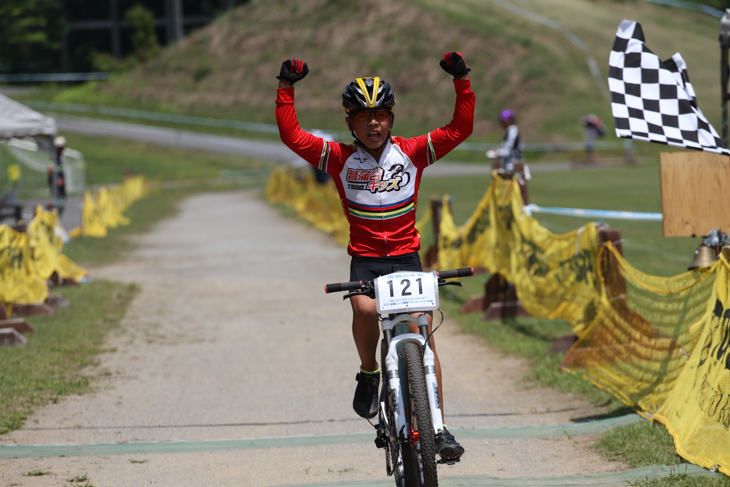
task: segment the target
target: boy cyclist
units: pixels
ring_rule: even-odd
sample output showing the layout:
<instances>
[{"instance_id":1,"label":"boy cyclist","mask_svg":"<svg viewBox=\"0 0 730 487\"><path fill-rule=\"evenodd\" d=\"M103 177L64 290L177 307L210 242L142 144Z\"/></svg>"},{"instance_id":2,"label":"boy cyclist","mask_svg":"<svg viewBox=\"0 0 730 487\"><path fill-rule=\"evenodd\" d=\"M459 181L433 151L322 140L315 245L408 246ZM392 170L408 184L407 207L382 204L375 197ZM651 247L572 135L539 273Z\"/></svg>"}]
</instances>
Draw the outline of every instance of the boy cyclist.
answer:
<instances>
[{"instance_id":1,"label":"boy cyclist","mask_svg":"<svg viewBox=\"0 0 730 487\"><path fill-rule=\"evenodd\" d=\"M347 252L352 256L349 281L368 280L396 271L422 271L419 255L420 237L415 228L416 204L422 171L455 148L472 134L475 99L468 75L468 69L460 52L447 52L440 62L441 67L453 77L456 94L455 109L451 123L427 134L407 139L391 136L394 117L395 94L389 83L377 77L359 78L347 85L341 98L346 117L345 121L355 140L353 144L336 143L317 137L302 130L296 117L293 84L308 74L308 64L296 59L284 61L280 70L276 104L276 117L282 141L299 156L333 177L350 227L350 241ZM366 419L377 415L380 371L376 358L376 349L381 337L374 299L359 294L350 299L353 312L352 332L361 363L353 405L355 412ZM465 450L445 428L436 438L436 447L441 459L458 458ZM437 380L442 410L443 404L440 365L432 337L430 343L435 355Z\"/></svg>"}]
</instances>

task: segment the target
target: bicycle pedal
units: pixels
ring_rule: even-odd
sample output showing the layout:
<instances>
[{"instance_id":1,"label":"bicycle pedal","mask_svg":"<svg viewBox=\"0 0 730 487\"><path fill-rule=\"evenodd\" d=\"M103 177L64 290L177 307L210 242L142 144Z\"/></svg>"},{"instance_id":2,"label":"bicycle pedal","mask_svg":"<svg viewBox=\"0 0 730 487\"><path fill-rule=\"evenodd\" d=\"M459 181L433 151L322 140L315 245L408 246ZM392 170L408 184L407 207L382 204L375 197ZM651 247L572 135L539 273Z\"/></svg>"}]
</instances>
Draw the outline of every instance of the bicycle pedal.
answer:
<instances>
[{"instance_id":1,"label":"bicycle pedal","mask_svg":"<svg viewBox=\"0 0 730 487\"><path fill-rule=\"evenodd\" d=\"M458 458L453 458L441 459L437 460L437 463L440 464L453 465L456 463L460 462L460 457L456 457Z\"/></svg>"},{"instance_id":2,"label":"bicycle pedal","mask_svg":"<svg viewBox=\"0 0 730 487\"><path fill-rule=\"evenodd\" d=\"M388 444L388 437L386 433L382 430L378 430L377 436L374 442L377 448L386 448Z\"/></svg>"}]
</instances>

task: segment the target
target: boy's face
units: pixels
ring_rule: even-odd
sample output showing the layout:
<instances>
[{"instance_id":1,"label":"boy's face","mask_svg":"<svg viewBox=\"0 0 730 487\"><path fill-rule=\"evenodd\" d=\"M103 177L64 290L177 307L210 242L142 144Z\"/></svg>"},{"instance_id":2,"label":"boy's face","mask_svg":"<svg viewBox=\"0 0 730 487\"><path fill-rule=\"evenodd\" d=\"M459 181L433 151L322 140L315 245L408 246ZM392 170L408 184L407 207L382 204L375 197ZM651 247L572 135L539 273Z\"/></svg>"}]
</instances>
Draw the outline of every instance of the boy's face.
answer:
<instances>
[{"instance_id":1,"label":"boy's face","mask_svg":"<svg viewBox=\"0 0 730 487\"><path fill-rule=\"evenodd\" d=\"M379 109L375 110L363 110L353 111L351 115L345 119L350 130L354 132L360 142L370 149L377 149L384 144L391 130L394 116L390 109Z\"/></svg>"}]
</instances>

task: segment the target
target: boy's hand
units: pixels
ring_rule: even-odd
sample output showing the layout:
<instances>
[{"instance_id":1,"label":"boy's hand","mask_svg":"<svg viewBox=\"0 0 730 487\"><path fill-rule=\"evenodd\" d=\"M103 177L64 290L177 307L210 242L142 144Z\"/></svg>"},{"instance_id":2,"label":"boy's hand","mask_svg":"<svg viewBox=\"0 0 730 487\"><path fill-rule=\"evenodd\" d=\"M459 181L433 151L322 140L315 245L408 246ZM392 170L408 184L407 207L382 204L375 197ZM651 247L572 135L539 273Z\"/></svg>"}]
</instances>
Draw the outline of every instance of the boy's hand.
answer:
<instances>
[{"instance_id":1,"label":"boy's hand","mask_svg":"<svg viewBox=\"0 0 730 487\"><path fill-rule=\"evenodd\" d=\"M309 73L307 63L296 59L288 59L281 64L280 74L276 78L288 84L292 85L296 82L304 78Z\"/></svg>"},{"instance_id":2,"label":"boy's hand","mask_svg":"<svg viewBox=\"0 0 730 487\"><path fill-rule=\"evenodd\" d=\"M467 75L471 69L467 67L461 53L453 51L444 54L443 58L440 62L440 66L448 73L452 75L456 79Z\"/></svg>"}]
</instances>

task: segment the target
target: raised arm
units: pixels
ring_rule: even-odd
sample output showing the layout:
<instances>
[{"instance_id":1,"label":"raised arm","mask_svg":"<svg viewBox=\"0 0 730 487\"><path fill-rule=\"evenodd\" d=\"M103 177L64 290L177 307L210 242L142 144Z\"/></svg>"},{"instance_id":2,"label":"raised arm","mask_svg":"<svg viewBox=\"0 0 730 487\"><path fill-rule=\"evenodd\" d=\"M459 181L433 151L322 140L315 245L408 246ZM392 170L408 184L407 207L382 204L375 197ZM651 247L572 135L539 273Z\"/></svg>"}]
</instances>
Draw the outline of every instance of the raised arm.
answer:
<instances>
[{"instance_id":1,"label":"raised arm","mask_svg":"<svg viewBox=\"0 0 730 487\"><path fill-rule=\"evenodd\" d=\"M294 103L294 83L306 77L309 71L307 63L296 59L290 59L283 62L278 76L279 82L277 94L275 114L280 136L283 143L298 155L311 164L318 165L321 158L324 140L302 130L297 119Z\"/></svg>"},{"instance_id":2,"label":"raised arm","mask_svg":"<svg viewBox=\"0 0 730 487\"><path fill-rule=\"evenodd\" d=\"M446 52L439 64L445 71L453 76L456 95L455 109L450 124L431 132L430 137L434 150L437 159L441 158L469 137L473 130L473 124L475 100L475 95L472 91L468 73L472 70L467 67L462 55L458 52Z\"/></svg>"}]
</instances>

